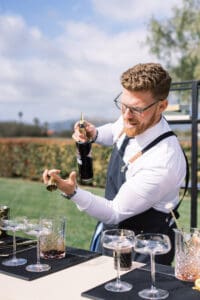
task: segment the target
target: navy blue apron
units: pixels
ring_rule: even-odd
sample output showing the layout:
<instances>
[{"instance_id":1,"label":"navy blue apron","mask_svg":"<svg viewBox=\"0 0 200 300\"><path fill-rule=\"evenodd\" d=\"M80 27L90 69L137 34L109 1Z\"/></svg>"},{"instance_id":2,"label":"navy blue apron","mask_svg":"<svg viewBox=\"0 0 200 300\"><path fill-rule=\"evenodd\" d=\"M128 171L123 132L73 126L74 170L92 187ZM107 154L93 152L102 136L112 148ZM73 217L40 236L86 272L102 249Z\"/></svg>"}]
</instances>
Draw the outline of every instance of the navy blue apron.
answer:
<instances>
[{"instance_id":1,"label":"navy blue apron","mask_svg":"<svg viewBox=\"0 0 200 300\"><path fill-rule=\"evenodd\" d=\"M167 234L171 241L172 246L171 251L164 255L156 255L156 262L159 263L168 265L172 262L174 255L174 233L173 228L176 228L176 224L174 222L171 226L171 214L167 214L156 210L151 208L144 212L137 215L124 220L117 225L103 224L100 221L97 225L95 232L108 229L115 228L120 228L132 230L134 231L136 235L140 233L160 233ZM126 167L123 159L124 151L130 139L126 136L119 150L115 144L113 149L108 167L107 178L106 183L105 194L105 198L109 200L113 200L121 186L125 181L125 177ZM175 135L172 131L169 131L160 136L142 150L142 154L144 153L155 145L162 140L170 136ZM146 263L149 262L149 255L145 255L134 252L133 260ZM100 239L96 238L96 240L92 239L93 243L90 249L96 251L101 251ZM174 211L177 216L176 208Z\"/></svg>"}]
</instances>

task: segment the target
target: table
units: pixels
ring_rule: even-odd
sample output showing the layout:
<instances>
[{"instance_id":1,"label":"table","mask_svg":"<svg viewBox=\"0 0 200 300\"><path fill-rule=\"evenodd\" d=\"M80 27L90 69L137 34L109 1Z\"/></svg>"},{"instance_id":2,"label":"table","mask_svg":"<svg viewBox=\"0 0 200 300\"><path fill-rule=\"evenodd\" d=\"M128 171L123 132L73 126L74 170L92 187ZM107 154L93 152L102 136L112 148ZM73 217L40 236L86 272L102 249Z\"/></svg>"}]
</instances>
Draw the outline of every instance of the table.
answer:
<instances>
[{"instance_id":1,"label":"table","mask_svg":"<svg viewBox=\"0 0 200 300\"><path fill-rule=\"evenodd\" d=\"M0 294L2 300L61 300L67 299L72 300L87 299L81 296L81 293L102 283L115 277L116 275L116 271L113 267L113 258L105 256L100 256L80 264L32 281L27 281L6 275L0 273ZM133 269L140 267L144 264L133 262Z\"/></svg>"},{"instance_id":2,"label":"table","mask_svg":"<svg viewBox=\"0 0 200 300\"><path fill-rule=\"evenodd\" d=\"M144 288L149 287L151 283L150 276L150 265L145 265L134 261L132 267L132 272L122 272L122 279L133 284L133 289L125 294L123 293L112 293L105 290L104 283L116 277L116 270L114 270L113 257L98 255L97 253L71 247L67 246L66 258L62 260L47 261L53 268L43 276L38 278L36 275L42 273L30 273L35 275L31 277L29 272L25 271L25 266L20 266L13 270L1 265L3 258L0 258L0 298L3 300L62 300L66 299L73 300L85 299L86 296L92 299L120 300L125 299L130 300L134 299L141 300L138 295L138 291ZM157 286L166 289L170 292L169 300L200 300L200 292L193 290L193 283L188 283L177 280L174 276L174 271L172 267L156 264L156 276L158 279ZM36 248L29 249L26 245L23 254L29 263L36 261ZM81 296L83 292L85 297ZM7 275L8 273L13 276ZM1 247L3 253L4 251Z\"/></svg>"}]
</instances>

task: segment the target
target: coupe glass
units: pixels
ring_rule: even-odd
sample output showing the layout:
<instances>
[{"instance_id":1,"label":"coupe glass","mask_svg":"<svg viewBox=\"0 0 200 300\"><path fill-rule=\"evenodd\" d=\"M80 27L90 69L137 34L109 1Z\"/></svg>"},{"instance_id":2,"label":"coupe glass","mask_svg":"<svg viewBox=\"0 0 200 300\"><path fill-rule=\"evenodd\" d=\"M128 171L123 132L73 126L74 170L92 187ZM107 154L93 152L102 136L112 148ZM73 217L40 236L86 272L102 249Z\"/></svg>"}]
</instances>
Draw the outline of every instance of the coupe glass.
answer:
<instances>
[{"instance_id":1,"label":"coupe glass","mask_svg":"<svg viewBox=\"0 0 200 300\"><path fill-rule=\"evenodd\" d=\"M155 255L159 255L167 253L171 248L171 244L168 236L163 234L149 233L145 233L147 234L140 234L135 237L135 245L134 250L137 252L144 254L148 254L150 255L151 267L151 288L142 290L138 293L141 298L146 299L164 299L168 297L169 295L168 291L156 288L155 283Z\"/></svg>"},{"instance_id":2,"label":"coupe glass","mask_svg":"<svg viewBox=\"0 0 200 300\"><path fill-rule=\"evenodd\" d=\"M17 266L26 264L27 260L23 258L17 258L16 255L16 231L25 231L26 227L26 218L24 217L15 217L17 218L9 219L5 219L1 220L0 226L2 230L7 230L12 231L13 235L13 254L11 259L4 260L2 263L3 265L8 266Z\"/></svg>"},{"instance_id":3,"label":"coupe glass","mask_svg":"<svg viewBox=\"0 0 200 300\"><path fill-rule=\"evenodd\" d=\"M134 244L134 236L135 238L134 232L130 230L118 229L112 229L110 230L106 230L102 233L101 240L102 246L104 249L111 250L114 258L114 264L117 271L117 277L115 281L110 282L105 285L105 289L109 291L116 292L124 292L128 291L132 289L132 285L126 282L120 280L120 268L123 269L127 270L131 269L132 263L132 252Z\"/></svg>"},{"instance_id":4,"label":"coupe glass","mask_svg":"<svg viewBox=\"0 0 200 300\"><path fill-rule=\"evenodd\" d=\"M51 267L47 264L42 264L40 261L40 236L42 235L44 235L42 236L51 234L52 230L52 221L47 219L33 219L27 221L27 229L26 233L29 235L34 236L37 238L37 262L34 264L28 265L26 266L26 270L32 272L41 272L50 270Z\"/></svg>"}]
</instances>

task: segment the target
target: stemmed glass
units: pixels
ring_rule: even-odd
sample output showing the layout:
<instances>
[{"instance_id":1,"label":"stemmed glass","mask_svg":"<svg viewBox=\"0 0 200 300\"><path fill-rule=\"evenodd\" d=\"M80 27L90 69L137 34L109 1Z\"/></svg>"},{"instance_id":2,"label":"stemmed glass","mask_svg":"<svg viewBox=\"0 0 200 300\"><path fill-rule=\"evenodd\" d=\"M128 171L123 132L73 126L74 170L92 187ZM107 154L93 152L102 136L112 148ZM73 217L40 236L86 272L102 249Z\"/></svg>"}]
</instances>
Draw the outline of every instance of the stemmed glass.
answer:
<instances>
[{"instance_id":1,"label":"stemmed glass","mask_svg":"<svg viewBox=\"0 0 200 300\"><path fill-rule=\"evenodd\" d=\"M9 219L5 219L1 220L0 225L1 229L3 230L7 230L12 231L13 235L13 254L11 259L4 260L2 263L3 265L8 266L17 266L26 264L27 260L23 258L17 258L16 255L16 231L25 231L26 227L26 218L24 217L15 217L17 218Z\"/></svg>"},{"instance_id":2,"label":"stemmed glass","mask_svg":"<svg viewBox=\"0 0 200 300\"><path fill-rule=\"evenodd\" d=\"M27 228L26 232L27 234L32 236L36 236L37 240L37 262L34 264L28 265L26 266L26 270L32 272L41 272L50 270L51 267L47 264L42 264L40 261L40 236L42 235L44 235L42 236L51 234L52 230L52 221L47 219L33 219L27 221Z\"/></svg>"},{"instance_id":3,"label":"stemmed glass","mask_svg":"<svg viewBox=\"0 0 200 300\"><path fill-rule=\"evenodd\" d=\"M127 270L131 269L132 263L132 252L134 244L134 236L135 238L134 232L130 230L118 229L112 229L110 230L106 230L102 233L101 240L102 246L106 249L111 250L114 258L114 265L117 271L117 277L115 281L110 282L105 285L105 289L109 291L116 292L124 292L128 291L132 289L132 285L128 283L121 280L120 275L120 269Z\"/></svg>"},{"instance_id":4,"label":"stemmed glass","mask_svg":"<svg viewBox=\"0 0 200 300\"><path fill-rule=\"evenodd\" d=\"M168 291L156 288L155 283L155 255L159 255L167 253L171 248L171 244L168 236L163 234L151 233L148 233L144 234L140 234L135 237L135 245L134 250L137 252L144 254L148 254L150 255L151 267L151 288L142 290L138 293L141 298L146 299L164 299L168 297L169 296L169 292Z\"/></svg>"}]
</instances>

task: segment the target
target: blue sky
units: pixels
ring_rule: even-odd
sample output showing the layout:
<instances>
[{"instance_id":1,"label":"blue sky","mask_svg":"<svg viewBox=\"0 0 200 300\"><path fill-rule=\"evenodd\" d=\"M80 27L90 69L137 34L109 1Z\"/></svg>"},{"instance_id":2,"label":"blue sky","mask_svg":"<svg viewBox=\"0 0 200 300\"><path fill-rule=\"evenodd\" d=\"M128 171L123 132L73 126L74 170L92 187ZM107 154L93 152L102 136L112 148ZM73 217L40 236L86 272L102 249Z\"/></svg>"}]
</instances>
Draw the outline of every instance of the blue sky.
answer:
<instances>
[{"instance_id":1,"label":"blue sky","mask_svg":"<svg viewBox=\"0 0 200 300\"><path fill-rule=\"evenodd\" d=\"M120 76L123 71L136 64L142 62L157 61L150 53L145 41L147 33L147 25L152 15L158 19L163 21L172 14L172 7L181 5L182 0L169 0L165 2L158 0L18 0L0 0L0 121L9 120L17 120L19 111L23 112L23 120L30 123L37 117L41 123L79 118L81 110L89 118L114 118L118 116L118 112L115 108L112 101L121 88L120 83Z\"/></svg>"}]
</instances>

